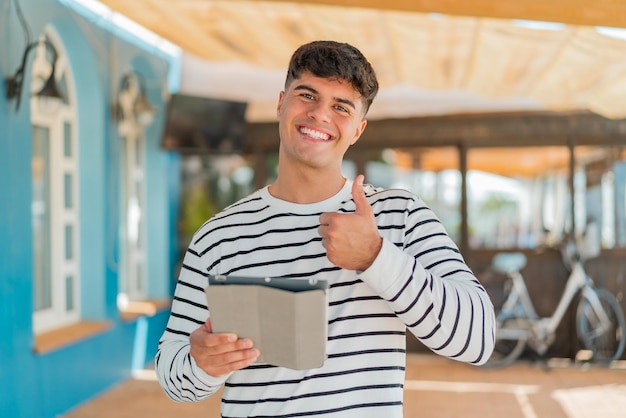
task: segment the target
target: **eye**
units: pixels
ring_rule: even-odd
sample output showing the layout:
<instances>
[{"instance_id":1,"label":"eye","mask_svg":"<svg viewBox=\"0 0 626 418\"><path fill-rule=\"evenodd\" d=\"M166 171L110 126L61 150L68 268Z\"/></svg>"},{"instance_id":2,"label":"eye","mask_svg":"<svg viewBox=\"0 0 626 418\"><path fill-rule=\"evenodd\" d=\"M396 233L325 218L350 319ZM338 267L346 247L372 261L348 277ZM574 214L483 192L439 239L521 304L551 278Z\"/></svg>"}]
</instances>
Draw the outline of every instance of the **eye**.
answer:
<instances>
[{"instance_id":1,"label":"eye","mask_svg":"<svg viewBox=\"0 0 626 418\"><path fill-rule=\"evenodd\" d=\"M314 100L314 96L312 94L308 93L303 93L302 92L301 97L305 98L309 100Z\"/></svg>"},{"instance_id":2,"label":"eye","mask_svg":"<svg viewBox=\"0 0 626 418\"><path fill-rule=\"evenodd\" d=\"M346 107L342 105L336 105L335 108L341 112L348 113L349 113L350 110Z\"/></svg>"}]
</instances>

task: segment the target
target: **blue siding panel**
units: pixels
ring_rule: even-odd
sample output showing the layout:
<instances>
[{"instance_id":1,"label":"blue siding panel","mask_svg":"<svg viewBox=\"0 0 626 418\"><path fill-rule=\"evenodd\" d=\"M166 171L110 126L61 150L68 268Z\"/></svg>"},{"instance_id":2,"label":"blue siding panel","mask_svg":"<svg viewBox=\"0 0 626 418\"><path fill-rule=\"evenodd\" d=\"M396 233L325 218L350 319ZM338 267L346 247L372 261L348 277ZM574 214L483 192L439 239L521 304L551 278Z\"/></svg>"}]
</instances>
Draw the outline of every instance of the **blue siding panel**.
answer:
<instances>
[{"instance_id":1,"label":"blue siding panel","mask_svg":"<svg viewBox=\"0 0 626 418\"><path fill-rule=\"evenodd\" d=\"M28 98L30 66L35 54L29 56L20 112L15 112L15 101L6 100L4 83L0 83L0 408L2 417L54 417L73 409L131 376L133 370L149 364L154 357L158 340L167 320L167 311L129 322L120 320L117 305L119 244L117 234L119 227L119 136L109 108L122 73L132 69L145 72L151 79L150 86L171 85L168 58L112 32L109 28L79 14L67 6L68 1L44 0L20 0L19 4L33 37L39 36L49 24L61 39L72 67L76 90L80 162L79 173L81 217L80 221L81 297L83 318L91 320L107 320L113 325L106 331L44 354L35 353L32 327L33 295L31 204L31 130ZM171 172L178 169L178 158L158 149L166 112L159 87L148 92L150 101L159 109L156 119L147 132L147 149L148 201L147 228L150 232L148 253L150 280L150 296L161 299L171 296L174 270L172 252L176 242L174 225L177 206L178 185ZM0 71L6 75L13 74L20 63L25 45L24 34L12 0L0 0Z\"/></svg>"}]
</instances>

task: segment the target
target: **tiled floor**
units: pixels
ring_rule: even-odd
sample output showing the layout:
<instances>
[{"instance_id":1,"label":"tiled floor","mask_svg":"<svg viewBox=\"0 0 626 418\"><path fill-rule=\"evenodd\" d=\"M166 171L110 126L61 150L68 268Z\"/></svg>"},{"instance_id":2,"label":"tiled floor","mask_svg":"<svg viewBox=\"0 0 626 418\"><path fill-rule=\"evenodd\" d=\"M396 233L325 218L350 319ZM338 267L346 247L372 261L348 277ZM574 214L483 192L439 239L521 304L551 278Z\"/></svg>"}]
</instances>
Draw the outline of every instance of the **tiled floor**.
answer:
<instances>
[{"instance_id":1,"label":"tiled floor","mask_svg":"<svg viewBox=\"0 0 626 418\"><path fill-rule=\"evenodd\" d=\"M552 361L547 365L521 363L502 369L493 370L473 367L428 354L410 354L407 361L407 373L405 385L405 418L503 418L626 418L626 365L621 363L609 368L590 365L579 365L566 361ZM219 397L195 404L184 404L171 401L164 395L151 370L146 370L143 376L124 382L108 392L67 414L63 418L145 418L173 417L178 418L219 417Z\"/></svg>"}]
</instances>

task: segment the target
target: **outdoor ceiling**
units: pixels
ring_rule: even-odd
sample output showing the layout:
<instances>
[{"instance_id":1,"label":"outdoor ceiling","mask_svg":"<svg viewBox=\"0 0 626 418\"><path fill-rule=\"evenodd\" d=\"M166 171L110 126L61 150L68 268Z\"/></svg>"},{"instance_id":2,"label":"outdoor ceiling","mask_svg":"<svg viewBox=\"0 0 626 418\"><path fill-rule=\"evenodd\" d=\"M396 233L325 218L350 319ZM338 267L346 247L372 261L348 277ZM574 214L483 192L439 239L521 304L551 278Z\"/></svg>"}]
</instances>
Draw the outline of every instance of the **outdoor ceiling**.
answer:
<instances>
[{"instance_id":1,"label":"outdoor ceiling","mask_svg":"<svg viewBox=\"0 0 626 418\"><path fill-rule=\"evenodd\" d=\"M380 79L381 90L370 111L369 119L480 112L587 109L610 118L626 118L626 41L600 34L594 26L626 27L626 2L618 0L590 1L576 0L540 1L530 0L366 1L322 1L312 2L176 0L100 0L106 5L182 48L183 52L180 86L181 93L249 102L247 118L251 121L275 120L277 96L283 85L286 65L293 50L304 42L316 39L330 39L348 42L362 50L372 63ZM538 29L519 24L511 19L565 22L559 29Z\"/></svg>"},{"instance_id":2,"label":"outdoor ceiling","mask_svg":"<svg viewBox=\"0 0 626 418\"><path fill-rule=\"evenodd\" d=\"M567 173L569 169L569 151L567 147L546 146L548 147L532 147L504 148L500 147L469 150L467 170L486 170L491 173L507 176L513 176L532 177L547 171ZM404 167L409 168L416 166L427 171L437 172L448 169L459 169L457 164L459 159L457 147L436 147L434 148L419 148L415 150L404 151L408 153L413 152ZM515 155L515 159L510 158L512 151ZM395 150L400 155L402 151Z\"/></svg>"}]
</instances>

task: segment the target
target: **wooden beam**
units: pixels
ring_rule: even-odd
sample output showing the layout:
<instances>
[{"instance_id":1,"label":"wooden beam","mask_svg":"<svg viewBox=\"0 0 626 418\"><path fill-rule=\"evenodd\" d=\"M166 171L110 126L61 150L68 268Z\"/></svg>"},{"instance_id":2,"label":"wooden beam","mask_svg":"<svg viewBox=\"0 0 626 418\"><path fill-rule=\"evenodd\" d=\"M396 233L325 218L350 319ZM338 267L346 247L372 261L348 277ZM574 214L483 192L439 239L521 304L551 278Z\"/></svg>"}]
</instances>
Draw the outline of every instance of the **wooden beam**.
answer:
<instances>
[{"instance_id":1,"label":"wooden beam","mask_svg":"<svg viewBox=\"0 0 626 418\"><path fill-rule=\"evenodd\" d=\"M626 119L611 120L590 112L555 113L551 112L524 113L480 114L376 120L370 121L361 138L354 147L355 151L379 150L387 148L434 147L455 146L464 145L469 148L492 147L511 147L568 145L571 138L576 138L576 145L626 145ZM246 142L246 152L275 152L278 148L278 127L276 122L265 122L249 124Z\"/></svg>"},{"instance_id":2,"label":"wooden beam","mask_svg":"<svg viewBox=\"0 0 626 418\"><path fill-rule=\"evenodd\" d=\"M468 182L467 178L468 170L468 150L466 145L462 144L458 147L459 157L459 169L461 176L461 195L460 208L461 216L459 244L461 252L464 254L470 250L469 239L470 241L469 222L468 199Z\"/></svg>"},{"instance_id":3,"label":"wooden beam","mask_svg":"<svg viewBox=\"0 0 626 418\"><path fill-rule=\"evenodd\" d=\"M626 2L619 0L511 0L396 0L391 1L377 0L291 0L290 3L307 3L319 5L328 5L379 9L396 11L430 13L493 18L531 20L551 22L558 22L575 25L592 26L626 27ZM285 0L269 0L283 2Z\"/></svg>"}]
</instances>

